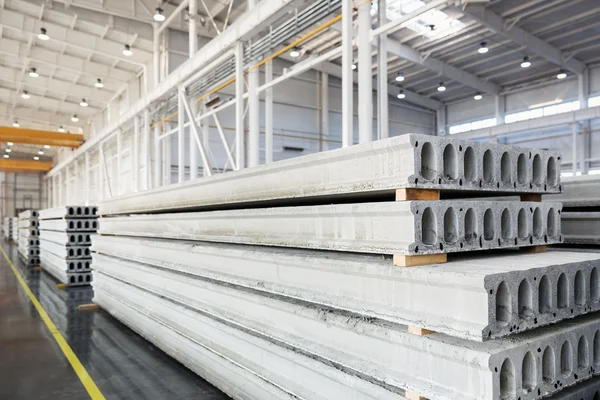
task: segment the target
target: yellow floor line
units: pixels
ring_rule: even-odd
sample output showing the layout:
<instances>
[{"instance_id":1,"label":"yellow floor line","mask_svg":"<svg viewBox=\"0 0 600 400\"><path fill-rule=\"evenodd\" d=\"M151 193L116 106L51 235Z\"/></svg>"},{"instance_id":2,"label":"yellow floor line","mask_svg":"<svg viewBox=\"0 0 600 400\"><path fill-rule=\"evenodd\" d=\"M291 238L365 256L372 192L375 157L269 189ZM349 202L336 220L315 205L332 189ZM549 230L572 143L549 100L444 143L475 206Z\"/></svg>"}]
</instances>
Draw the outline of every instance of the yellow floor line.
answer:
<instances>
[{"instance_id":1,"label":"yellow floor line","mask_svg":"<svg viewBox=\"0 0 600 400\"><path fill-rule=\"evenodd\" d=\"M10 266L17 279L23 288L42 319L80 380L90 396L94 400L106 400L78 358L39 302L8 256L3 247L0 244L0 250Z\"/></svg>"}]
</instances>

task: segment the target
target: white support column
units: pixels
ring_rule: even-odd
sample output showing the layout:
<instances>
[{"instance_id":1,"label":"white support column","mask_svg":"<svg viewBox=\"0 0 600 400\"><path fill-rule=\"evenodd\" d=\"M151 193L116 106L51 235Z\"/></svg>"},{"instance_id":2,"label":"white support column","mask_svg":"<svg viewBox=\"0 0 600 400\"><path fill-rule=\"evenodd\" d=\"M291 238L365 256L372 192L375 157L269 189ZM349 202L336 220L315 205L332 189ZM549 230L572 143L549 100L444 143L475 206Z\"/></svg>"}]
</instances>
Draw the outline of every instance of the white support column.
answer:
<instances>
[{"instance_id":1,"label":"white support column","mask_svg":"<svg viewBox=\"0 0 600 400\"><path fill-rule=\"evenodd\" d=\"M74 194L73 199L69 200L72 201L78 204L79 204L80 199L80 194L79 173L79 160L75 158L74 163Z\"/></svg>"},{"instance_id":2,"label":"white support column","mask_svg":"<svg viewBox=\"0 0 600 400\"><path fill-rule=\"evenodd\" d=\"M99 152L98 159L99 165L98 167L100 171L100 179L99 183L100 189L100 200L106 199L105 190L106 171L104 159L104 154L103 143L100 143L99 148Z\"/></svg>"},{"instance_id":3,"label":"white support column","mask_svg":"<svg viewBox=\"0 0 600 400\"><path fill-rule=\"evenodd\" d=\"M358 9L358 36L357 40L358 46L358 82L359 86L358 105L359 139L359 143L367 143L373 140L372 132L373 116L373 96L372 87L373 81L370 30L371 31L370 1L361 3Z\"/></svg>"},{"instance_id":4,"label":"white support column","mask_svg":"<svg viewBox=\"0 0 600 400\"><path fill-rule=\"evenodd\" d=\"M154 29L153 34L153 72L154 80L153 78L154 87L156 88L160 82L160 34L158 30L158 24L153 24Z\"/></svg>"},{"instance_id":5,"label":"white support column","mask_svg":"<svg viewBox=\"0 0 600 400\"><path fill-rule=\"evenodd\" d=\"M138 192L140 189L140 185L139 172L140 168L139 157L139 145L140 129L139 116L134 116L134 127L133 146L131 158L132 170L132 185L133 191Z\"/></svg>"},{"instance_id":6,"label":"white support column","mask_svg":"<svg viewBox=\"0 0 600 400\"><path fill-rule=\"evenodd\" d=\"M63 178L62 180L63 171L60 171L58 175L58 203L59 205L63 205Z\"/></svg>"},{"instance_id":7,"label":"white support column","mask_svg":"<svg viewBox=\"0 0 600 400\"><path fill-rule=\"evenodd\" d=\"M260 112L258 88L259 80L259 70L257 68L248 72L248 100L249 104L248 111L248 125L249 129L248 140L248 167L256 166L260 164Z\"/></svg>"},{"instance_id":8,"label":"white support column","mask_svg":"<svg viewBox=\"0 0 600 400\"><path fill-rule=\"evenodd\" d=\"M145 108L143 115L143 124L144 146L144 166L145 164L144 173L144 189L146 190L150 189L151 183L151 143L150 139L151 123L150 119L149 110Z\"/></svg>"},{"instance_id":9,"label":"white support column","mask_svg":"<svg viewBox=\"0 0 600 400\"><path fill-rule=\"evenodd\" d=\"M352 68L353 60L353 4L352 0L342 0L342 18L341 22L342 26L342 146L346 147L353 144L353 72Z\"/></svg>"},{"instance_id":10,"label":"white support column","mask_svg":"<svg viewBox=\"0 0 600 400\"><path fill-rule=\"evenodd\" d=\"M446 114L447 110L445 105L440 106L436 111L437 131L437 135L439 136L443 136L447 134L446 128L447 122Z\"/></svg>"},{"instance_id":11,"label":"white support column","mask_svg":"<svg viewBox=\"0 0 600 400\"><path fill-rule=\"evenodd\" d=\"M198 17L198 0L189 0L189 21L188 25L189 33L189 56L190 58L196 53L198 45L198 41L197 24L196 20Z\"/></svg>"},{"instance_id":12,"label":"white support column","mask_svg":"<svg viewBox=\"0 0 600 400\"><path fill-rule=\"evenodd\" d=\"M265 163L269 163L273 162L273 90L270 86L265 92ZM273 67L272 60L269 60L265 65L265 83L270 83L273 79Z\"/></svg>"},{"instance_id":13,"label":"white support column","mask_svg":"<svg viewBox=\"0 0 600 400\"><path fill-rule=\"evenodd\" d=\"M84 155L84 181L85 199L86 205L88 205L90 201L90 167L89 152L86 151Z\"/></svg>"},{"instance_id":14,"label":"white support column","mask_svg":"<svg viewBox=\"0 0 600 400\"><path fill-rule=\"evenodd\" d=\"M389 116L388 93L388 73L387 34L383 33L378 36L378 51L377 56L378 66L377 70L378 74L377 85L378 83L377 93L378 105L377 109L378 113L378 139L384 139L389 137ZM386 0L378 0L378 22L379 26L383 26L387 22L386 13Z\"/></svg>"},{"instance_id":15,"label":"white support column","mask_svg":"<svg viewBox=\"0 0 600 400\"><path fill-rule=\"evenodd\" d=\"M571 124L572 134L572 168L573 176L577 176L576 175L578 171L577 165L578 159L578 130L579 128L578 123L573 123Z\"/></svg>"},{"instance_id":16,"label":"white support column","mask_svg":"<svg viewBox=\"0 0 600 400\"><path fill-rule=\"evenodd\" d=\"M578 97L580 108L588 108L589 86L589 68L584 68L582 73L578 75Z\"/></svg>"},{"instance_id":17,"label":"white support column","mask_svg":"<svg viewBox=\"0 0 600 400\"><path fill-rule=\"evenodd\" d=\"M207 151L203 144L201 137L190 107L183 93L179 92L179 97L182 101L185 111L188 115L190 130L194 137L197 146L200 152L203 163L204 176L212 176L212 171L209 160Z\"/></svg>"},{"instance_id":18,"label":"white support column","mask_svg":"<svg viewBox=\"0 0 600 400\"><path fill-rule=\"evenodd\" d=\"M154 162L155 171L154 176L154 183L153 187L157 188L162 186L162 167L163 169L162 160L162 146L160 138L160 128L158 125L154 127L154 149L155 153Z\"/></svg>"},{"instance_id":19,"label":"white support column","mask_svg":"<svg viewBox=\"0 0 600 400\"><path fill-rule=\"evenodd\" d=\"M235 140L236 166L237 169L243 169L245 165L244 156L245 149L244 138L244 103L243 99L244 89L243 60L243 46L242 42L237 42L235 46L236 66L236 82L235 86L236 94L235 117L235 122L236 136Z\"/></svg>"},{"instance_id":20,"label":"white support column","mask_svg":"<svg viewBox=\"0 0 600 400\"><path fill-rule=\"evenodd\" d=\"M115 195L121 195L121 185L122 167L121 163L122 155L122 135L120 130L117 130L116 139L117 137L117 148L116 152L117 164L117 175L114 179L115 187ZM111 172L114 171L111 164ZM111 195L112 197L112 192Z\"/></svg>"},{"instance_id":21,"label":"white support column","mask_svg":"<svg viewBox=\"0 0 600 400\"><path fill-rule=\"evenodd\" d=\"M326 72L321 72L321 94L320 92L321 100L321 122L320 141L321 151L325 151L329 149L329 142L327 141L329 133L329 76Z\"/></svg>"},{"instance_id":22,"label":"white support column","mask_svg":"<svg viewBox=\"0 0 600 400\"><path fill-rule=\"evenodd\" d=\"M190 170L189 177L190 180L194 180L198 178L198 168L197 147L191 128L188 127L188 136L189 166ZM198 103L194 101L190 106L194 117L193 120L197 117Z\"/></svg>"},{"instance_id":23,"label":"white support column","mask_svg":"<svg viewBox=\"0 0 600 400\"><path fill-rule=\"evenodd\" d=\"M503 95L496 95L495 98L495 117L498 125L504 124L505 122L505 96Z\"/></svg>"},{"instance_id":24,"label":"white support column","mask_svg":"<svg viewBox=\"0 0 600 400\"><path fill-rule=\"evenodd\" d=\"M171 153L172 155L172 136L163 139L163 185L169 185L173 183L171 178L172 160ZM173 125L172 127L170 123L166 128L168 130L173 129Z\"/></svg>"},{"instance_id":25,"label":"white support column","mask_svg":"<svg viewBox=\"0 0 600 400\"><path fill-rule=\"evenodd\" d=\"M184 149L185 129L184 125L185 123L185 112L183 103L185 94L185 89L181 87L179 88L178 105L178 131L177 135L178 143L178 182L183 183L185 179L185 159L184 155L185 147Z\"/></svg>"},{"instance_id":26,"label":"white support column","mask_svg":"<svg viewBox=\"0 0 600 400\"><path fill-rule=\"evenodd\" d=\"M201 126L201 136L203 147L205 151L207 157L212 157L212 154L210 150L210 119L207 118L200 122ZM206 102L206 98L201 105L203 112L207 112ZM211 171L204 168L203 171L203 176L210 176ZM193 110L193 105L188 103L190 107L190 110ZM193 102L197 105L198 103Z\"/></svg>"}]
</instances>

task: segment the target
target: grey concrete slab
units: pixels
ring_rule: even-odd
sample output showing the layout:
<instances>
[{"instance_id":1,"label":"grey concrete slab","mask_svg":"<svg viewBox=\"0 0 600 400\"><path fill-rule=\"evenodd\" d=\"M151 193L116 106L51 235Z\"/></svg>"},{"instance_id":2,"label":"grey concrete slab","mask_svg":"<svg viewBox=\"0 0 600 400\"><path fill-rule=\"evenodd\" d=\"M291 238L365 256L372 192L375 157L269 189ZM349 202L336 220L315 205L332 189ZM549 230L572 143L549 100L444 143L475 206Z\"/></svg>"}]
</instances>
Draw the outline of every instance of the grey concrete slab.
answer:
<instances>
[{"instance_id":1,"label":"grey concrete slab","mask_svg":"<svg viewBox=\"0 0 600 400\"><path fill-rule=\"evenodd\" d=\"M37 219L39 214L38 215L38 211L34 210L27 210L22 212L18 214L19 219Z\"/></svg>"},{"instance_id":2,"label":"grey concrete slab","mask_svg":"<svg viewBox=\"0 0 600 400\"><path fill-rule=\"evenodd\" d=\"M327 203L337 200L377 194L393 194L397 188L428 188L448 190L523 193L556 193L560 191L560 154L538 149L525 149L494 143L458 140L451 137L407 134L388 139L310 155L217 175L179 184L105 200L99 206L100 215L144 213L191 209L235 207L267 203L279 205L311 201Z\"/></svg>"},{"instance_id":3,"label":"grey concrete slab","mask_svg":"<svg viewBox=\"0 0 600 400\"><path fill-rule=\"evenodd\" d=\"M40 240L51 241L58 244L65 245L89 245L91 241L92 234L87 232L73 232L69 233L62 231L40 230Z\"/></svg>"},{"instance_id":4,"label":"grey concrete slab","mask_svg":"<svg viewBox=\"0 0 600 400\"><path fill-rule=\"evenodd\" d=\"M564 207L589 207L600 206L600 175L581 175L581 176L562 178L562 193L543 195L543 201L558 201L562 202Z\"/></svg>"},{"instance_id":5,"label":"grey concrete slab","mask_svg":"<svg viewBox=\"0 0 600 400\"><path fill-rule=\"evenodd\" d=\"M558 243L562 241L560 223L561 203L518 202L510 201L482 201L442 200L429 201L386 202L232 210L188 213L156 214L101 218L100 234L107 235L168 238L257 245L291 247L368 253L412 255L480 250Z\"/></svg>"},{"instance_id":6,"label":"grey concrete slab","mask_svg":"<svg viewBox=\"0 0 600 400\"><path fill-rule=\"evenodd\" d=\"M402 400L402 396L348 373L344 369L322 363L307 355L296 353L293 348L279 346L267 340L253 336L228 325L217 322L202 316L195 318L189 313L181 313L180 308L167 311L175 317L181 317L181 325L174 326L166 324L164 320L156 318L151 308L152 304L128 293L122 297L101 284L94 285L95 294L94 301L126 325L236 400L249 399L291 400L296 399L335 400Z\"/></svg>"},{"instance_id":7,"label":"grey concrete slab","mask_svg":"<svg viewBox=\"0 0 600 400\"><path fill-rule=\"evenodd\" d=\"M574 244L600 244L600 212L563 212L561 218L561 223L564 228L564 235L565 243Z\"/></svg>"},{"instance_id":8,"label":"grey concrete slab","mask_svg":"<svg viewBox=\"0 0 600 400\"><path fill-rule=\"evenodd\" d=\"M40 210L39 213L39 219L60 219L71 218L69 219L78 218L94 218L98 216L98 206L76 205L67 205L48 209Z\"/></svg>"},{"instance_id":9,"label":"grey concrete slab","mask_svg":"<svg viewBox=\"0 0 600 400\"><path fill-rule=\"evenodd\" d=\"M454 336L480 341L513 334L599 309L600 281L600 256L596 254L575 253L521 254L513 252L491 256L464 257L446 264L406 268L394 267L390 258L357 254L323 252L164 240L155 240L120 237L97 236L92 247L96 252L179 272L201 279L206 279L288 297L361 315L401 324L419 326ZM566 285L565 297L557 289Z\"/></svg>"},{"instance_id":10,"label":"grey concrete slab","mask_svg":"<svg viewBox=\"0 0 600 400\"><path fill-rule=\"evenodd\" d=\"M77 218L75 219L57 219L39 220L39 226L40 230L64 231L67 232L95 232L99 226L99 222L97 218Z\"/></svg>"},{"instance_id":11,"label":"grey concrete slab","mask_svg":"<svg viewBox=\"0 0 600 400\"><path fill-rule=\"evenodd\" d=\"M129 284L111 277L104 272L111 267L102 265L103 270L95 270L94 287L119 299L160 322L168 329L172 329L196 340L225 344L214 329L225 324L235 329L245 342L258 338L337 367L390 390L408 390L432 399L491 400L520 397L525 400L542 398L600 373L600 360L594 360L593 345L600 334L599 315L583 316L575 320L525 333L512 338L479 343L454 338L441 334L418 336L407 333L404 327L396 327L318 307L280 301L276 298L220 287L219 292L229 291L229 300L199 292L197 287L184 289L186 278L175 282L167 272L155 271L154 282L161 290L154 292L137 287L137 274L126 274ZM233 359L252 365L251 369L257 373L264 373L256 367L268 363L260 353L255 353L251 360L244 360L239 356L240 346L225 346ZM109 273L116 273L126 264L118 262ZM237 310L229 304L234 297L238 301ZM284 389L295 383L285 382ZM318 392L323 393L328 387L321 387ZM109 257L102 257L102 263Z\"/></svg>"},{"instance_id":12,"label":"grey concrete slab","mask_svg":"<svg viewBox=\"0 0 600 400\"><path fill-rule=\"evenodd\" d=\"M600 400L600 377L594 377L564 390L556 395L550 397L549 400Z\"/></svg>"},{"instance_id":13,"label":"grey concrete slab","mask_svg":"<svg viewBox=\"0 0 600 400\"><path fill-rule=\"evenodd\" d=\"M64 259L87 259L91 258L91 251L89 245L79 246L67 246L58 244L50 241L42 240L40 247L41 251L46 252L46 251L54 254Z\"/></svg>"},{"instance_id":14,"label":"grey concrete slab","mask_svg":"<svg viewBox=\"0 0 600 400\"><path fill-rule=\"evenodd\" d=\"M86 272L90 270L91 266L91 257L80 259L66 259L45 249L41 253L42 262L51 263L55 268L59 268L65 271L70 273L77 272Z\"/></svg>"},{"instance_id":15,"label":"grey concrete slab","mask_svg":"<svg viewBox=\"0 0 600 400\"><path fill-rule=\"evenodd\" d=\"M41 265L44 270L55 277L60 282L69 286L75 286L90 285L92 278L92 274L90 270L79 272L69 270L66 265L65 260L61 260L47 252L41 254L39 265Z\"/></svg>"}]
</instances>

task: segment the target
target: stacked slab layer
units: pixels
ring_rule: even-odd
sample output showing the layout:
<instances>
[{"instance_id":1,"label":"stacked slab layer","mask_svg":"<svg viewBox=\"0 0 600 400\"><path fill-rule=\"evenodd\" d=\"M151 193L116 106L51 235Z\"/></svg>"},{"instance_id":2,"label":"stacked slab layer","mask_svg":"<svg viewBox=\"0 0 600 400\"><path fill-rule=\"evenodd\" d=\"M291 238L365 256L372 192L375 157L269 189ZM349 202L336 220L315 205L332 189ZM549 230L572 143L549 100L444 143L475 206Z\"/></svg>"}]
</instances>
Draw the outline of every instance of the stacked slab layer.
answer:
<instances>
[{"instance_id":1,"label":"stacked slab layer","mask_svg":"<svg viewBox=\"0 0 600 400\"><path fill-rule=\"evenodd\" d=\"M34 210L28 210L19 214L18 231L18 250L21 257L25 264L29 266L40 266L40 251L39 230L38 211Z\"/></svg>"},{"instance_id":2,"label":"stacked slab layer","mask_svg":"<svg viewBox=\"0 0 600 400\"><path fill-rule=\"evenodd\" d=\"M566 178L563 183L563 193L544 196L544 201L561 201L564 205L565 209L561 216L562 227L564 234L564 242L569 244L588 245L595 245L600 244L600 176L594 175L584 175Z\"/></svg>"},{"instance_id":3,"label":"stacked slab layer","mask_svg":"<svg viewBox=\"0 0 600 400\"><path fill-rule=\"evenodd\" d=\"M236 399L399 399L416 395L432 399L536 399L550 396L600 373L600 330L597 312L600 307L600 255L580 253L523 254L512 251L489 255L494 250L561 242L561 203L549 203L476 199L472 195L559 192L559 155L551 152L417 135L405 136L235 172L131 196L112 199L100 205L101 221L100 236L94 238L94 301L174 357ZM409 268L394 267L391 256L418 257L480 250L468 255L457 254L450 263ZM462 196L468 199L419 200L416 191L403 191L409 201L391 202L398 188L440 190L442 195Z\"/></svg>"},{"instance_id":4,"label":"stacked slab layer","mask_svg":"<svg viewBox=\"0 0 600 400\"><path fill-rule=\"evenodd\" d=\"M3 235L4 239L8 241L12 240L13 236L13 230L18 230L18 218L14 217L5 217L3 223L2 227Z\"/></svg>"},{"instance_id":5,"label":"stacked slab layer","mask_svg":"<svg viewBox=\"0 0 600 400\"><path fill-rule=\"evenodd\" d=\"M41 259L43 268L54 276L61 282L69 286L89 285L92 279L90 267L92 260L90 248L91 236L98 230L97 206L67 206L39 211L40 225L40 247L42 252Z\"/></svg>"}]
</instances>

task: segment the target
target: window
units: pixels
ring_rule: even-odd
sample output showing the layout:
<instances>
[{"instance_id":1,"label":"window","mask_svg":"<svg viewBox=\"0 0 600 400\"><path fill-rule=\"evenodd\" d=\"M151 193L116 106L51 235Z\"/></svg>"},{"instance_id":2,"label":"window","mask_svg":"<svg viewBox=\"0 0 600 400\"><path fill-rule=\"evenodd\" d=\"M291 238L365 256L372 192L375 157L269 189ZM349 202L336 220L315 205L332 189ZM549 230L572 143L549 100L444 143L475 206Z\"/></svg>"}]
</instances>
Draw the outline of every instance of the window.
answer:
<instances>
[{"instance_id":1,"label":"window","mask_svg":"<svg viewBox=\"0 0 600 400\"><path fill-rule=\"evenodd\" d=\"M449 127L449 134L455 134L469 131L479 129L495 126L497 122L496 118L490 118L488 119L480 120L466 123L452 126Z\"/></svg>"},{"instance_id":2,"label":"window","mask_svg":"<svg viewBox=\"0 0 600 400\"><path fill-rule=\"evenodd\" d=\"M570 102L566 102L558 104L541 107L525 111L505 115L505 123L510 123L522 121L532 119L539 118L543 116L548 116L571 111L579 109L579 101L574 101ZM600 105L600 95L597 103Z\"/></svg>"},{"instance_id":3,"label":"window","mask_svg":"<svg viewBox=\"0 0 600 400\"><path fill-rule=\"evenodd\" d=\"M591 107L600 106L600 96L596 96L594 97L590 97L588 100L588 107Z\"/></svg>"}]
</instances>

